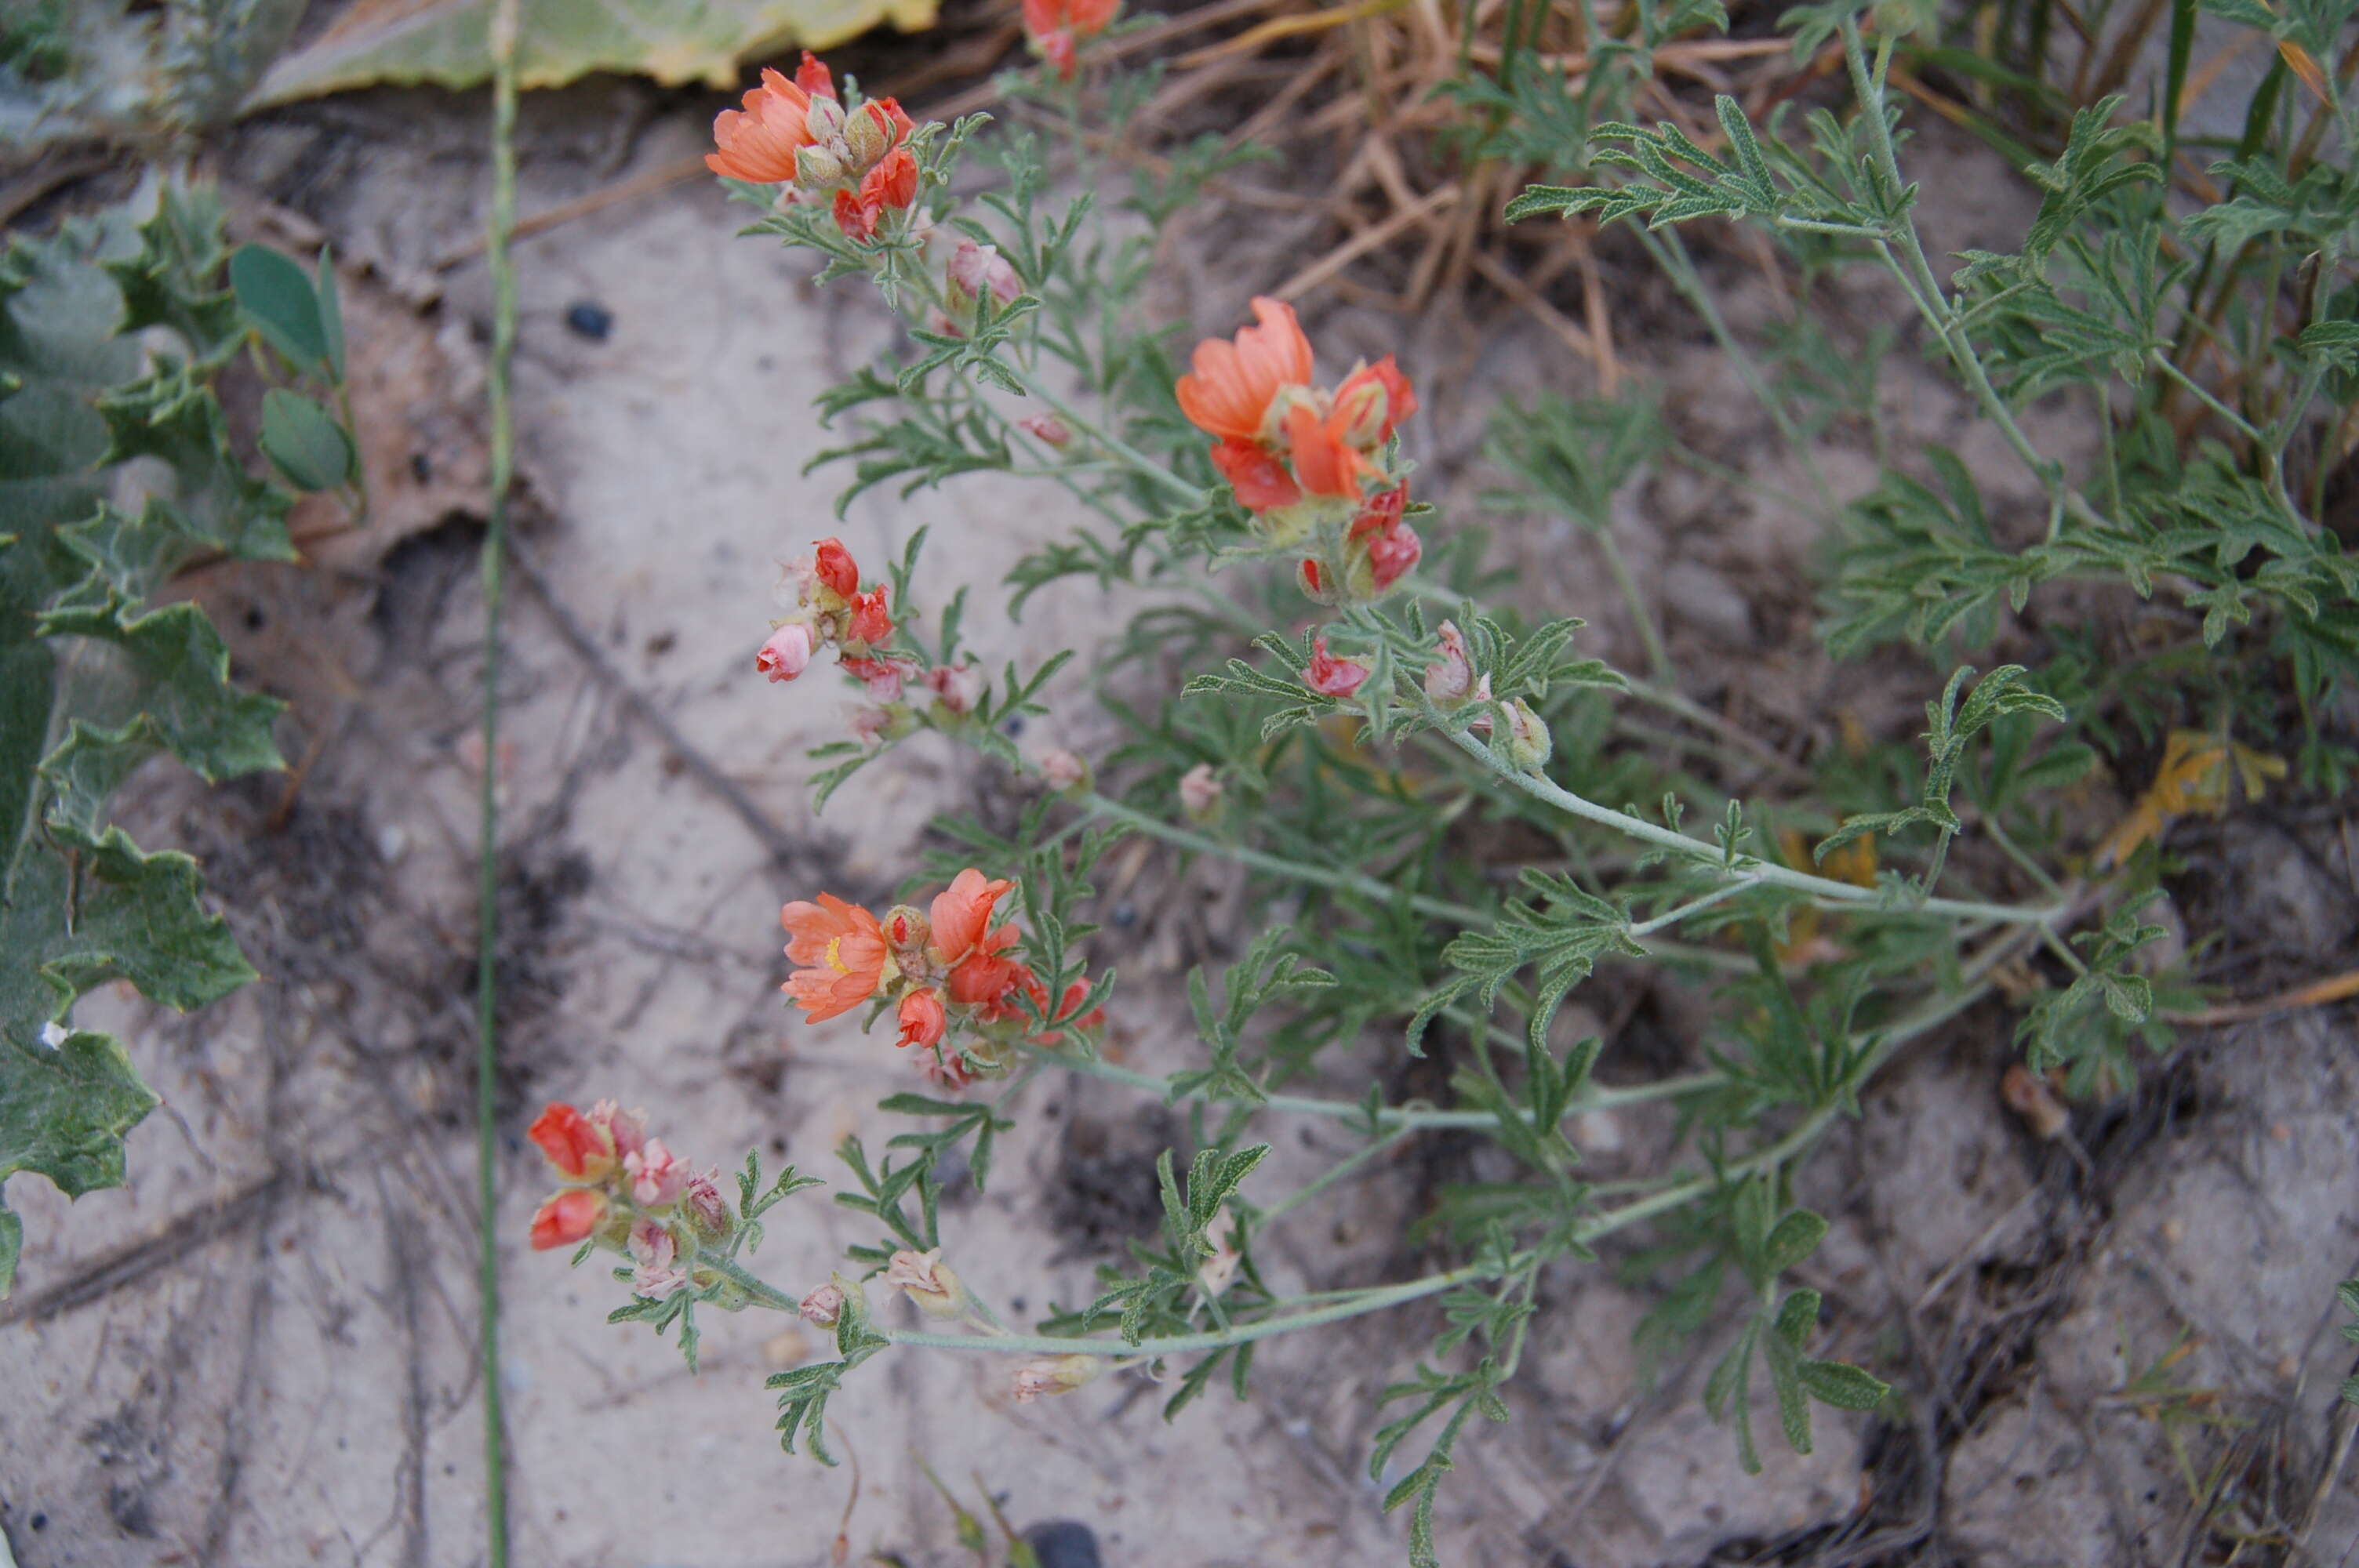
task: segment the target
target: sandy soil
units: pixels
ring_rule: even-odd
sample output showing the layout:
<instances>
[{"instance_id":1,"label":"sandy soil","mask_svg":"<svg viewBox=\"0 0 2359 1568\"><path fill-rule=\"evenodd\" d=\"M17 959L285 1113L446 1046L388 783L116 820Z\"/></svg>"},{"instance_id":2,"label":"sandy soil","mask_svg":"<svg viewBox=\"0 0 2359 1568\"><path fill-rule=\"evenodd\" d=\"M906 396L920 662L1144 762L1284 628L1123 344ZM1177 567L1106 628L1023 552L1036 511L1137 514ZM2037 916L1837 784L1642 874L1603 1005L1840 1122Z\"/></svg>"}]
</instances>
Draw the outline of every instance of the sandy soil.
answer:
<instances>
[{"instance_id":1,"label":"sandy soil","mask_svg":"<svg viewBox=\"0 0 2359 1568\"><path fill-rule=\"evenodd\" d=\"M68 1206L28 1181L11 1187L29 1238L16 1299L0 1311L0 1530L26 1568L65 1564L466 1564L483 1560L473 1189L473 793L483 652L476 526L444 515L481 470L473 405L487 287L473 262L438 269L477 227L476 125L423 96L334 103L252 127L224 171L242 190L302 211L354 267L348 291L379 325L387 506L334 571L256 573L201 586L260 682L292 697L285 780L203 792L169 774L143 778L129 803L142 838L196 849L266 980L187 1021L100 998L167 1103L132 1138L132 1185ZM806 807L801 752L835 734L844 700L821 683L773 688L749 670L778 559L836 530L831 481L799 475L824 439L806 408L888 330L847 289L819 295L701 185L676 189L528 241L517 383L530 524L521 537L502 685L506 802L505 1380L518 1562L540 1564L816 1564L827 1561L856 1476L785 1457L760 1380L820 1348L801 1327L761 1315L707 1322L702 1371L603 1313L623 1298L521 1244L540 1174L519 1130L542 1098L647 1107L655 1129L703 1162L757 1150L833 1175L847 1132L882 1139L873 1102L908 1076L881 1041L789 1022L776 988L776 906L820 888L875 898L903 875L929 816L1013 790L942 750L912 747L847 790L821 819ZM2137 1096L2077 1118L2071 1137L2032 1141L1995 1093L2009 1019L1988 1008L1908 1059L1810 1169L1810 1196L1838 1219L1815 1278L1833 1307L1833 1352L1897 1377L1908 1394L1896 1419L1821 1422L1819 1452L1746 1480L1694 1400L1700 1355L1642 1382L1628 1336L1649 1299L1603 1268L1548 1281L1543 1328L1512 1422L1472 1439L1443 1494L1444 1554L1453 1565L1965 1561L1994 1565L2174 1562L2216 1465L2277 1476L2329 1563L2359 1536L2359 1503L2324 1465L2347 1348L2331 1332L2332 1289L2359 1250L2348 1011L2197 1035ZM1004 1366L901 1353L872 1364L835 1407L840 1449L857 1463L853 1551L959 1562L927 1465L974 1508L987 1487L1018 1525L1064 1516L1087 1521L1113 1565L1361 1564L1398 1561L1401 1525L1364 1475L1368 1395L1408 1369L1433 1325L1417 1316L1270 1346L1254 1401L1222 1396L1166 1426L1157 1390L1120 1380L1016 1408ZM1710 487L1667 481L1634 499L1627 543L1703 696L1803 730L1827 721L1833 676L1792 635L1807 630L1806 541L1769 511ZM1082 1298L1113 1238L1153 1222L1153 1109L1105 1085L1046 1086L1003 1153L989 1195L958 1204L944 1226L969 1278L1018 1311ZM842 535L864 562L931 528L926 590L977 588L976 641L1013 657L1109 636L1123 611L1082 589L1045 595L1020 628L988 611L1007 562L1071 521L1040 490L979 481L853 507ZM2359 881L2327 816L2228 825L2191 922L2226 914L2262 964L2351 948ZM1111 1039L1135 1064L1175 1067L1191 1058L1173 977L1248 925L1234 878L1215 868L1130 894L1143 917ZM527 116L527 211L693 150L685 114L617 83L536 99ZM1413 1162L1384 1168L1289 1224L1279 1275L1321 1289L1399 1266L1395 1238L1414 1210ZM1669 380L1684 419L1748 462L1766 445L1759 420L1682 327L1637 348ZM1634 654L1579 542L1503 519L1499 548ZM760 1262L788 1287L818 1282L858 1217L811 1195L778 1214ZM1565 385L1527 333L1497 331L1479 359L1491 384ZM1330 1128L1276 1130L1271 1193L1342 1149ZM1673 997L1625 1018L1615 1049L1691 1050ZM1434 410L1439 474L1462 495L1479 409ZM1964 222L2019 225L2028 207L1951 148L1973 202ZM2170 1373L2196 1400L2120 1392L2186 1331L2196 1347ZM1956 408L1930 377L1900 378L1912 427L1955 432ZM1609 1173L1617 1139L1634 1162L1660 1128L1585 1130ZM567 324L582 302L612 314L596 341ZM1100 737L1074 716L1044 731L1085 745ZM1868 477L1856 453L1831 451L1831 470Z\"/></svg>"}]
</instances>

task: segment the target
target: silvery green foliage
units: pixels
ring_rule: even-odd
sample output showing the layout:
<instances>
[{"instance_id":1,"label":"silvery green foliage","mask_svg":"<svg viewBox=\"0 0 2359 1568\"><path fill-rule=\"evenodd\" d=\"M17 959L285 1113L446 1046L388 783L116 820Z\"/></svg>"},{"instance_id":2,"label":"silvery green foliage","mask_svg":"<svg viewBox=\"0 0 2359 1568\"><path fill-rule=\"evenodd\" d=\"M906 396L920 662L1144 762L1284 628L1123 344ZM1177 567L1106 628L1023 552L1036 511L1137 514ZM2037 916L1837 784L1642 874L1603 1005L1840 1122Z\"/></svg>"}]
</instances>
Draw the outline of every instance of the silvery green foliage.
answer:
<instances>
[{"instance_id":1,"label":"silvery green foliage","mask_svg":"<svg viewBox=\"0 0 2359 1568\"><path fill-rule=\"evenodd\" d=\"M69 1026L75 999L107 980L126 979L149 1000L184 1010L212 1001L255 977L221 919L203 905L197 864L179 852L145 853L106 818L109 796L142 761L166 752L210 781L281 766L271 731L278 703L230 684L228 649L194 603L151 607L147 599L181 567L201 557L292 559L284 524L288 494L253 477L231 443L210 381L249 335L238 300L225 287L221 204L210 194L165 188L144 224L118 210L40 240L16 239L0 260L0 1180L30 1170L73 1196L124 1180L124 1135L156 1102L116 1038ZM22 1223L0 1204L0 1292L13 1282Z\"/></svg>"}]
</instances>

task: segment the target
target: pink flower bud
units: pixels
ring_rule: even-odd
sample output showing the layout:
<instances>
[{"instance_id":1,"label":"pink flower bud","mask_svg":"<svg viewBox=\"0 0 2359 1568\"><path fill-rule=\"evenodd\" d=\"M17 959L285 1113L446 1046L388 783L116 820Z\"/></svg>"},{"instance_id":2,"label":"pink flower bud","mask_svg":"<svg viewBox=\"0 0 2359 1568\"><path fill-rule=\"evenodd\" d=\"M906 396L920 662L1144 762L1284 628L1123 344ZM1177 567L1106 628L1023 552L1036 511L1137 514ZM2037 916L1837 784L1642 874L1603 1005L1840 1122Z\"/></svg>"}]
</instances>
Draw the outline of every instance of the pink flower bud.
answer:
<instances>
[{"instance_id":1,"label":"pink flower bud","mask_svg":"<svg viewBox=\"0 0 2359 1568\"><path fill-rule=\"evenodd\" d=\"M792 681L807 668L816 646L811 628L805 622L790 621L777 626L757 653L756 668L773 683Z\"/></svg>"},{"instance_id":2,"label":"pink flower bud","mask_svg":"<svg viewBox=\"0 0 2359 1568\"><path fill-rule=\"evenodd\" d=\"M948 265L949 280L971 298L980 298L986 291L1003 305L1014 300L1022 291L1021 281L1012 265L993 247L964 239L960 243Z\"/></svg>"},{"instance_id":3,"label":"pink flower bud","mask_svg":"<svg viewBox=\"0 0 2359 1568\"><path fill-rule=\"evenodd\" d=\"M1473 688L1474 674L1467 645L1462 633L1452 622L1443 621L1437 633L1438 661L1426 668L1423 686L1428 697L1438 707L1451 708L1467 701Z\"/></svg>"},{"instance_id":4,"label":"pink flower bud","mask_svg":"<svg viewBox=\"0 0 2359 1568\"><path fill-rule=\"evenodd\" d=\"M646 1144L646 1113L642 1110L624 1111L614 1099L601 1099L595 1103L587 1119L592 1125L604 1130L618 1156L626 1157L640 1151Z\"/></svg>"},{"instance_id":5,"label":"pink flower bud","mask_svg":"<svg viewBox=\"0 0 2359 1568\"><path fill-rule=\"evenodd\" d=\"M1063 449L1071 439L1071 432L1061 420L1052 415L1027 416L1017 421L1018 427L1053 449Z\"/></svg>"},{"instance_id":6,"label":"pink flower bud","mask_svg":"<svg viewBox=\"0 0 2359 1568\"><path fill-rule=\"evenodd\" d=\"M710 1242L726 1238L734 1229L732 1217L718 1183L719 1172L717 1168L700 1174L692 1174L688 1178L683 1197L683 1212L700 1240Z\"/></svg>"},{"instance_id":7,"label":"pink flower bud","mask_svg":"<svg viewBox=\"0 0 2359 1568\"><path fill-rule=\"evenodd\" d=\"M1200 821L1208 819L1219 809L1224 791L1224 786L1209 763L1199 763L1183 774L1179 782L1178 794L1183 811L1190 817Z\"/></svg>"},{"instance_id":8,"label":"pink flower bud","mask_svg":"<svg viewBox=\"0 0 2359 1568\"><path fill-rule=\"evenodd\" d=\"M1086 788L1090 778L1090 770L1087 763L1071 751L1060 748L1044 752L1038 759L1040 776L1052 790L1062 793Z\"/></svg>"},{"instance_id":9,"label":"pink flower bud","mask_svg":"<svg viewBox=\"0 0 2359 1568\"><path fill-rule=\"evenodd\" d=\"M1313 655L1302 676L1305 685L1315 693L1340 699L1349 699L1371 674L1370 666L1353 659L1331 655L1323 635L1314 639Z\"/></svg>"},{"instance_id":10,"label":"pink flower bud","mask_svg":"<svg viewBox=\"0 0 2359 1568\"><path fill-rule=\"evenodd\" d=\"M970 660L954 666L938 666L927 672L926 682L936 693L942 706L952 714L962 715L972 711L983 697L987 680L982 669Z\"/></svg>"},{"instance_id":11,"label":"pink flower bud","mask_svg":"<svg viewBox=\"0 0 2359 1568\"><path fill-rule=\"evenodd\" d=\"M623 1168L630 1178L634 1201L643 1208L664 1207L679 1200L686 1188L691 1173L687 1163L671 1153L660 1140L649 1139L642 1149L625 1157Z\"/></svg>"},{"instance_id":12,"label":"pink flower bud","mask_svg":"<svg viewBox=\"0 0 2359 1568\"><path fill-rule=\"evenodd\" d=\"M1392 526L1369 537L1366 546L1375 592L1383 593L1415 566L1421 557L1421 542L1418 535L1406 523L1396 521Z\"/></svg>"},{"instance_id":13,"label":"pink flower bud","mask_svg":"<svg viewBox=\"0 0 2359 1568\"><path fill-rule=\"evenodd\" d=\"M949 1320L964 1314L967 1296L954 1271L940 1260L940 1248L921 1253L905 1249L892 1254L884 1280L887 1288L902 1290L929 1317Z\"/></svg>"},{"instance_id":14,"label":"pink flower bud","mask_svg":"<svg viewBox=\"0 0 2359 1568\"><path fill-rule=\"evenodd\" d=\"M678 1264L679 1250L677 1239L668 1227L643 1217L635 1223L628 1240L629 1253L637 1266L632 1282L635 1295L659 1300L687 1282L686 1271Z\"/></svg>"},{"instance_id":15,"label":"pink flower bud","mask_svg":"<svg viewBox=\"0 0 2359 1568\"><path fill-rule=\"evenodd\" d=\"M860 706L851 709L846 722L853 738L864 747L874 749L881 746L893 726L894 715L885 708L874 706Z\"/></svg>"},{"instance_id":16,"label":"pink flower bud","mask_svg":"<svg viewBox=\"0 0 2359 1568\"><path fill-rule=\"evenodd\" d=\"M902 697L903 682L901 666L892 659L874 657L842 659L842 668L864 683L868 696L874 703L888 705L898 702Z\"/></svg>"},{"instance_id":17,"label":"pink flower bud","mask_svg":"<svg viewBox=\"0 0 2359 1568\"><path fill-rule=\"evenodd\" d=\"M799 1314L807 1321L821 1328L834 1328L840 1321L845 1300L843 1291L832 1281L806 1295L799 1304Z\"/></svg>"}]
</instances>

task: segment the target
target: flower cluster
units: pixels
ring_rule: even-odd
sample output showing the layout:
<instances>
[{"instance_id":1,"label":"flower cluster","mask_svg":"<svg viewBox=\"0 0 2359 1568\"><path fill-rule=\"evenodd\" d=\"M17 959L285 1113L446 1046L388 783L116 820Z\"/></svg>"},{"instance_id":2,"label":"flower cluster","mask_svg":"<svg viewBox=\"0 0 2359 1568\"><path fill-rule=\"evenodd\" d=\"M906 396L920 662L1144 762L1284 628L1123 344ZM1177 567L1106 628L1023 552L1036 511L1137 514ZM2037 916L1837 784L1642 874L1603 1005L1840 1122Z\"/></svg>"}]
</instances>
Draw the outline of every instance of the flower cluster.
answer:
<instances>
[{"instance_id":1,"label":"flower cluster","mask_svg":"<svg viewBox=\"0 0 2359 1568\"><path fill-rule=\"evenodd\" d=\"M1322 603L1359 602L1382 594L1416 564L1422 545L1405 519L1408 501L1406 477L1393 470L1387 448L1396 428L1418 408L1414 391L1389 354L1374 365L1360 364L1333 392L1314 385L1312 351L1289 305L1259 297L1252 302L1258 324L1240 330L1233 341L1206 340L1192 351L1191 371L1175 384L1179 405L1190 421L1217 439L1211 459L1271 547L1304 553L1299 577L1305 591Z\"/></svg>"},{"instance_id":2,"label":"flower cluster","mask_svg":"<svg viewBox=\"0 0 2359 1568\"><path fill-rule=\"evenodd\" d=\"M1010 954L1020 939L1013 925L992 925L995 904L1015 884L968 868L923 911L897 904L882 918L829 893L783 906L780 922L791 938L785 954L798 967L781 989L815 1023L875 1001L893 1006L899 1033L897 1046L921 1046L920 1063L929 1078L950 1088L1005 1069L1020 1038L1050 1047L1062 1043L1064 1028L1093 1029L1103 1021L1102 1009L1080 1012L1089 988L1078 980L1069 987L1051 1013L1047 988L1031 968ZM1034 1010L1049 1016L1052 1027L1035 1034Z\"/></svg>"},{"instance_id":3,"label":"flower cluster","mask_svg":"<svg viewBox=\"0 0 2359 1568\"><path fill-rule=\"evenodd\" d=\"M909 210L919 192L920 169L907 143L915 124L893 98L843 103L828 67L806 50L793 80L774 69L764 69L761 85L745 93L742 110L723 111L716 119L713 131L717 150L705 159L716 174L756 183L787 185L788 199L799 201L832 201L832 215L846 236L864 243L875 239L887 213Z\"/></svg>"},{"instance_id":4,"label":"flower cluster","mask_svg":"<svg viewBox=\"0 0 2359 1568\"><path fill-rule=\"evenodd\" d=\"M821 647L834 645L843 668L867 685L871 697L886 703L899 699L905 670L916 661L886 648L895 632L889 606L890 585L879 583L863 591L858 566L838 538L817 541L814 556L788 564L782 585L795 590L795 607L788 616L773 622L772 633L756 654L756 669L773 682L791 681L802 674Z\"/></svg>"},{"instance_id":5,"label":"flower cluster","mask_svg":"<svg viewBox=\"0 0 2359 1568\"><path fill-rule=\"evenodd\" d=\"M531 1246L545 1250L590 1241L629 1257L636 1266L632 1281L635 1294L658 1300L690 1283L702 1287L715 1282L710 1270L700 1279L694 1263L701 1248L727 1240L735 1227L715 1171L699 1173L646 1131L644 1112L625 1111L604 1099L586 1114L563 1102L549 1104L530 1127L528 1135L567 1184L540 1206L531 1222Z\"/></svg>"},{"instance_id":6,"label":"flower cluster","mask_svg":"<svg viewBox=\"0 0 2359 1568\"><path fill-rule=\"evenodd\" d=\"M1104 31L1119 9L1119 0L1022 0L1022 23L1030 47L1053 68L1060 79L1069 80L1076 73L1078 44Z\"/></svg>"}]
</instances>

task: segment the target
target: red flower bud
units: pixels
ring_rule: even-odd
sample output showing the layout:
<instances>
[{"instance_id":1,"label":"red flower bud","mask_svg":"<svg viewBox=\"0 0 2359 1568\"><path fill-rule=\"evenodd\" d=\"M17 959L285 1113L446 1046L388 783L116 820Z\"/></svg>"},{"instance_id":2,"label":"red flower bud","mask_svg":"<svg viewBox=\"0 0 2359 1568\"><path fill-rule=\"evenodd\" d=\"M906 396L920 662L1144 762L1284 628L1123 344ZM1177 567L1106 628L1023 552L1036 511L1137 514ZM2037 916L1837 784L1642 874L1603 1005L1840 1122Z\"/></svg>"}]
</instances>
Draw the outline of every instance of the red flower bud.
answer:
<instances>
[{"instance_id":1,"label":"red flower bud","mask_svg":"<svg viewBox=\"0 0 2359 1568\"><path fill-rule=\"evenodd\" d=\"M572 1188L560 1193L542 1205L531 1222L531 1245L535 1249L545 1250L578 1243L592 1235L606 1214L607 1201L603 1194L591 1188Z\"/></svg>"}]
</instances>

